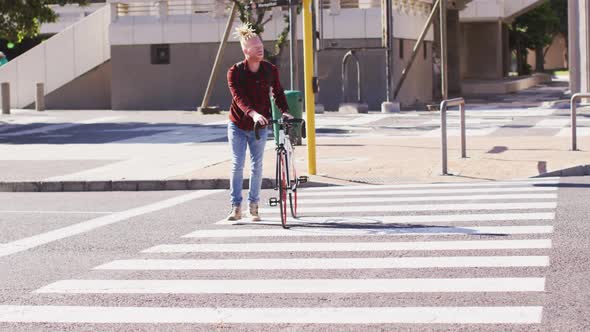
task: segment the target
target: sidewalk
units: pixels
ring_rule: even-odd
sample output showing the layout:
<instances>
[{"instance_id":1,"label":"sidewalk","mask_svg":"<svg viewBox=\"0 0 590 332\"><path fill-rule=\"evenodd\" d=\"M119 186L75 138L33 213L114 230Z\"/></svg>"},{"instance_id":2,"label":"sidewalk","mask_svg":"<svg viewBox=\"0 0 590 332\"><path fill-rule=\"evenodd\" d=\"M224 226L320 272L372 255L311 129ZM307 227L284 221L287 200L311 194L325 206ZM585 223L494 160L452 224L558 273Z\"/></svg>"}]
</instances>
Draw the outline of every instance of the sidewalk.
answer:
<instances>
[{"instance_id":1,"label":"sidewalk","mask_svg":"<svg viewBox=\"0 0 590 332\"><path fill-rule=\"evenodd\" d=\"M517 179L540 176L561 176L590 175L590 139L586 137L577 143L589 147L584 151L568 151L569 142L567 138L551 139L532 137L480 138L467 139L467 159L460 158L460 144L458 139L449 140L448 163L448 176L442 176L440 139L393 138L385 141L377 139L339 138L319 138L317 144L317 176L312 176L311 181L325 183L365 183L378 184L452 182L463 181L491 181ZM177 178L199 179L222 178L227 177L231 168L231 162L224 162L195 172L184 174ZM307 170L306 147L296 149L298 170ZM274 153L267 153L265 157L265 177L273 177Z\"/></svg>"},{"instance_id":2,"label":"sidewalk","mask_svg":"<svg viewBox=\"0 0 590 332\"><path fill-rule=\"evenodd\" d=\"M113 190L173 190L229 188L230 154L226 136L227 115L199 115L189 112L50 111L42 113L19 110L0 117L0 191L90 191ZM579 151L570 151L570 136L542 136L538 131L516 126L504 136L467 136L467 159L460 159L459 138L450 135L448 139L448 176L441 176L440 137L373 135L379 121L400 121L422 117L425 112L408 112L390 119L377 112L355 122L343 117L334 123L357 123L360 134L350 135L348 130L334 131L326 126L317 139L317 175L310 177L310 185L421 183L460 181L491 181L546 176L590 175L590 135L578 136ZM537 112L541 118L547 117L547 108L540 109L542 103L559 99L564 87L550 86L527 90L522 93L470 101L476 115L478 108L484 107L502 114ZM274 174L274 154L272 141L268 140L263 187L270 188ZM307 174L307 146L296 147L298 175ZM327 123L336 115L328 112L318 116L318 122ZM565 109L561 111L554 121L563 121ZM247 180L249 170L247 165L244 173ZM346 126L353 131L358 127Z\"/></svg>"}]
</instances>

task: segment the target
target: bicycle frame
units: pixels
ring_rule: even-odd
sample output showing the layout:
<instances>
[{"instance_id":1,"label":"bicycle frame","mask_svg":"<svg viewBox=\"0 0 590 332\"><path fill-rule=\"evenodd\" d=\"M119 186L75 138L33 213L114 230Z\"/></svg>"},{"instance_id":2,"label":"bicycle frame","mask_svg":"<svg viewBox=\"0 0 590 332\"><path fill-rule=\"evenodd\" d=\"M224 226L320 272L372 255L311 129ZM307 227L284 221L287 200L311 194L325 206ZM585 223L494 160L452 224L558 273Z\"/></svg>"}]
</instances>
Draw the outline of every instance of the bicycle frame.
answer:
<instances>
[{"instance_id":1,"label":"bicycle frame","mask_svg":"<svg viewBox=\"0 0 590 332\"><path fill-rule=\"evenodd\" d=\"M290 190L294 191L297 187L297 181L294 181L292 173L293 171L290 166L289 166L294 154L294 150L290 140L287 135L288 127L284 124L279 123L279 131L278 144L275 150L277 151L277 157L280 157L280 154L285 153L285 164L284 166L286 171L287 183L289 184ZM277 162L276 169L276 180L280 177L278 164ZM275 181L275 189L278 189L278 181Z\"/></svg>"},{"instance_id":2,"label":"bicycle frame","mask_svg":"<svg viewBox=\"0 0 590 332\"><path fill-rule=\"evenodd\" d=\"M299 184L308 182L306 176L297 177L294 160L294 149L288 134L292 124L301 122L303 130L305 130L305 122L300 119L285 119L281 118L276 120L270 120L268 124L276 124L279 126L278 135L276 142L276 153L275 184L274 189L279 192L279 198L273 197L269 199L269 205L272 206L280 205L281 221L284 228L288 228L287 223L287 201L291 209L291 215L297 219L297 188ZM256 139L260 139L258 132L259 126L256 122L254 129ZM305 137L304 133L302 130L302 136ZM287 192L288 193L288 202L287 200Z\"/></svg>"}]
</instances>

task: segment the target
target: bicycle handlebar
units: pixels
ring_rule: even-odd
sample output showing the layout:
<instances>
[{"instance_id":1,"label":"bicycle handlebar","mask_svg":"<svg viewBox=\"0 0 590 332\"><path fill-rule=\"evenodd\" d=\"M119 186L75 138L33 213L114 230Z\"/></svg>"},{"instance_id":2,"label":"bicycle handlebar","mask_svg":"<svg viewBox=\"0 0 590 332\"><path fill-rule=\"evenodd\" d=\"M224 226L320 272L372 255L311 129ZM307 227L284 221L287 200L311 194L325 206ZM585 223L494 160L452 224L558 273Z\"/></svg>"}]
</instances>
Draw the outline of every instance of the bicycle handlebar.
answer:
<instances>
[{"instance_id":1,"label":"bicycle handlebar","mask_svg":"<svg viewBox=\"0 0 590 332\"><path fill-rule=\"evenodd\" d=\"M280 119L278 120L270 120L269 119L268 124L277 124L281 125L284 124L288 125L295 124L302 124L301 129L301 134L303 138L306 138L306 130L305 121L302 119ZM262 126L257 122L254 125L254 129L256 140L259 140L260 138L258 131Z\"/></svg>"}]
</instances>

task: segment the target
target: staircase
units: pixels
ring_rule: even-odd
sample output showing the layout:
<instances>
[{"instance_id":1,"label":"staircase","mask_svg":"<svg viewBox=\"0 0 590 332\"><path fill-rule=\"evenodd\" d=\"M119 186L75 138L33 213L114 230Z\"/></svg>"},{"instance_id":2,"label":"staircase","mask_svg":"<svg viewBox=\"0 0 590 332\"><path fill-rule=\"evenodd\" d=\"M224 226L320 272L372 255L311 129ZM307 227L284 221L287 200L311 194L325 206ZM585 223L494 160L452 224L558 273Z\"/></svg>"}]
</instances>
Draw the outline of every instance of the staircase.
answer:
<instances>
[{"instance_id":1,"label":"staircase","mask_svg":"<svg viewBox=\"0 0 590 332\"><path fill-rule=\"evenodd\" d=\"M36 92L36 83L45 83L45 94L49 94L75 79L109 60L110 56L109 29L111 12L109 6L105 6L33 48L0 68L0 82L6 82L10 83L11 108L24 108L34 103Z\"/></svg>"}]
</instances>

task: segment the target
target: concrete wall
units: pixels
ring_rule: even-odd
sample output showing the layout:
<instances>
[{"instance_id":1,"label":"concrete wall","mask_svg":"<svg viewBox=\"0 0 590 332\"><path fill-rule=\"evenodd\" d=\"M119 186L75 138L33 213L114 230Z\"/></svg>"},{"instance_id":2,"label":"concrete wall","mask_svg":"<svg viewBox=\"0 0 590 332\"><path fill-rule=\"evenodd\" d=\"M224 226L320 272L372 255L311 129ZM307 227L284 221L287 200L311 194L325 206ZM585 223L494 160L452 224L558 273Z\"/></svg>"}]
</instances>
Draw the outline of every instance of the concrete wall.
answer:
<instances>
[{"instance_id":1,"label":"concrete wall","mask_svg":"<svg viewBox=\"0 0 590 332\"><path fill-rule=\"evenodd\" d=\"M46 97L46 107L49 109L111 109L111 75L112 71L111 66L111 62L108 61L99 66L50 93Z\"/></svg>"},{"instance_id":2,"label":"concrete wall","mask_svg":"<svg viewBox=\"0 0 590 332\"><path fill-rule=\"evenodd\" d=\"M370 110L378 110L386 97L385 84L385 52L380 50L367 50L357 52L360 61L362 86L361 93L364 102L368 103ZM432 42L426 42L427 58L424 60L424 54L421 48L399 94L398 99L403 105L423 104L432 100ZM332 50L321 52L318 59L318 76L320 84L319 102L329 111L336 111L343 98L342 94L341 65L343 57L346 51ZM416 40L403 40L403 58L400 58L400 39L394 39L392 52L393 58L393 85L395 86L399 80L402 70L409 59ZM356 82L356 68L352 61L349 64L349 75L351 82L346 88L346 92L348 100L356 98L357 87ZM374 41L376 45L379 41Z\"/></svg>"},{"instance_id":3,"label":"concrete wall","mask_svg":"<svg viewBox=\"0 0 590 332\"><path fill-rule=\"evenodd\" d=\"M0 68L0 76L4 82L9 82L11 91L11 108L22 108L34 102L36 94L36 83L44 82L46 94L54 91L110 59L110 48L108 34L108 28L110 20L110 12L108 7L102 8L61 32L17 57Z\"/></svg>"},{"instance_id":4,"label":"concrete wall","mask_svg":"<svg viewBox=\"0 0 590 332\"><path fill-rule=\"evenodd\" d=\"M113 75L112 80L112 109L194 109L203 96L216 53L215 44L202 43L204 44L170 44L170 64L162 65L151 65L151 45L111 46ZM229 97L224 76L226 70L222 69L211 99L211 104L215 105ZM237 45L233 43L226 48L225 60L220 68L228 68L232 62L236 62Z\"/></svg>"},{"instance_id":5,"label":"concrete wall","mask_svg":"<svg viewBox=\"0 0 590 332\"><path fill-rule=\"evenodd\" d=\"M48 5L58 16L57 22L52 23L45 23L40 26L40 34L56 34L64 30L68 27L83 19L85 17L91 14L102 7L106 6L106 1L91 1L92 3L85 6L81 6L76 4L70 4L62 6L58 5Z\"/></svg>"},{"instance_id":6,"label":"concrete wall","mask_svg":"<svg viewBox=\"0 0 590 332\"><path fill-rule=\"evenodd\" d=\"M461 79L501 79L504 77L505 65L504 67L505 49L503 39L503 25L499 22L476 22L472 23L461 23L461 30L462 40L461 53Z\"/></svg>"},{"instance_id":7,"label":"concrete wall","mask_svg":"<svg viewBox=\"0 0 590 332\"><path fill-rule=\"evenodd\" d=\"M170 64L164 65L151 65L150 45L112 46L112 65L113 69L112 84L112 109L132 109L165 110L169 109L192 110L201 104L217 51L218 43L195 43L191 44L170 44ZM228 68L235 63L244 59L239 43L228 43L211 96L210 105L217 105L227 109L230 103L231 97L228 90L226 75ZM285 49L280 62L285 65L280 66L281 83L285 89L289 89L288 56L288 49ZM300 78L303 74L303 65L300 64ZM267 49L271 47L273 43L265 42Z\"/></svg>"},{"instance_id":8,"label":"concrete wall","mask_svg":"<svg viewBox=\"0 0 590 332\"><path fill-rule=\"evenodd\" d=\"M112 109L182 109L191 110L200 105L218 47L218 43L194 43L190 44L170 44L170 65L151 65L150 45L112 46ZM341 62L345 51L330 50L321 52L318 57L320 91L317 102L324 104L327 110L336 110L342 98L341 85ZM363 87L363 95L371 110L378 110L385 99L385 88L384 51L380 50L359 51ZM400 101L405 105L430 101L432 97L432 76L431 43L427 42L427 59L425 60L421 51L400 93ZM218 105L226 109L231 102L226 80L227 69L233 64L244 59L238 43L231 42L226 48L218 78L213 89L210 105ZM394 78L398 79L404 64L409 58L415 41L404 40L404 60L399 58L398 40L394 41ZM286 48L279 62L281 81L285 89L289 89L289 69L288 48ZM362 40L339 40L339 46L359 44ZM299 76L303 78L303 57L300 52ZM381 40L371 40L366 43L378 45ZM356 82L356 68L350 71ZM354 81L349 87L355 92L356 86ZM267 49L272 47L273 43L266 42Z\"/></svg>"}]
</instances>

